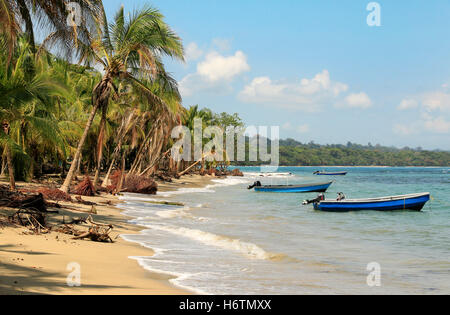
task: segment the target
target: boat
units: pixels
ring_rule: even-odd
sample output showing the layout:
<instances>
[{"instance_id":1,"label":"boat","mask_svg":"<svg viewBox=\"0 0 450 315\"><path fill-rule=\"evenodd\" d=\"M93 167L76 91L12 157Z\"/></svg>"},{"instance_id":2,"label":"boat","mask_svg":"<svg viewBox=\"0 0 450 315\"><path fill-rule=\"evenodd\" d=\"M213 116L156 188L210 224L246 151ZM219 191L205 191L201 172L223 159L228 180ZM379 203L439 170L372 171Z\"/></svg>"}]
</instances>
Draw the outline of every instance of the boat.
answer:
<instances>
[{"instance_id":1,"label":"boat","mask_svg":"<svg viewBox=\"0 0 450 315\"><path fill-rule=\"evenodd\" d=\"M317 171L312 174L317 175L321 176L319 175L334 176L343 176L347 175L348 172L344 171L340 172L325 172Z\"/></svg>"},{"instance_id":2,"label":"boat","mask_svg":"<svg viewBox=\"0 0 450 315\"><path fill-rule=\"evenodd\" d=\"M297 185L262 185L259 181L248 187L249 190L253 189L257 192L268 192L291 193L298 193L319 192L326 192L333 182L317 183L309 183Z\"/></svg>"},{"instance_id":3,"label":"boat","mask_svg":"<svg viewBox=\"0 0 450 315\"><path fill-rule=\"evenodd\" d=\"M304 201L303 205L314 203L314 210L333 212L343 212L369 210L383 211L406 210L421 211L425 205L430 199L430 193L422 193L375 198L359 199L346 199L344 195L341 192L337 200L325 200L323 195L319 195L317 199L308 201Z\"/></svg>"}]
</instances>

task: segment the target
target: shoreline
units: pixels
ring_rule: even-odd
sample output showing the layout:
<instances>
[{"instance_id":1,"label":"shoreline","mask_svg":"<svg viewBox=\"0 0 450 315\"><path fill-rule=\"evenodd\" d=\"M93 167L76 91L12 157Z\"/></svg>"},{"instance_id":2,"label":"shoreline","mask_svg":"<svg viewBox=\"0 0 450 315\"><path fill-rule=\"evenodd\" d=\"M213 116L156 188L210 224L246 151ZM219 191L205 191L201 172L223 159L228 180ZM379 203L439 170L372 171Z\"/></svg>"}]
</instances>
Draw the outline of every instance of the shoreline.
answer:
<instances>
[{"instance_id":1,"label":"shoreline","mask_svg":"<svg viewBox=\"0 0 450 315\"><path fill-rule=\"evenodd\" d=\"M115 225L111 234L114 244L80 240L71 240L71 236L55 232L38 235L25 235L28 229L7 224L4 219L16 211L13 209L1 208L0 213L3 219L0 223L0 294L13 295L31 294L106 295L189 295L197 293L169 282L176 277L168 274L150 271L142 267L134 257L154 256L155 251L138 243L125 240L121 235L139 234L145 227L130 223L131 217L125 216L124 210L115 206L121 202L117 196L103 194L95 197L83 197L84 200L96 203L97 214L93 216L95 221ZM185 188L203 187L209 184L215 177L188 176L189 175L170 183L158 183L160 193ZM58 209L61 213L49 216L49 222L60 223L65 219L84 217L92 207L68 202L58 203L71 208ZM66 278L73 270L68 268L72 262L80 266L81 287L68 287ZM18 183L18 188L26 188L36 184Z\"/></svg>"}]
</instances>

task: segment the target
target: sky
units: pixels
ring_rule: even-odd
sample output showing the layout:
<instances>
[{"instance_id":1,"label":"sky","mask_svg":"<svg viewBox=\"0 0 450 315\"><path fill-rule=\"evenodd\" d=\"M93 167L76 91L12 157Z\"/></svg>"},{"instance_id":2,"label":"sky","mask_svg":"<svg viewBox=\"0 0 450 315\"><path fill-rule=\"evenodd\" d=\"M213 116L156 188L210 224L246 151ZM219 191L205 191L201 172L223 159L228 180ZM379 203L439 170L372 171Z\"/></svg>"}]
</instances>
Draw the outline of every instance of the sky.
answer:
<instances>
[{"instance_id":1,"label":"sky","mask_svg":"<svg viewBox=\"0 0 450 315\"><path fill-rule=\"evenodd\" d=\"M377 1L378 7L367 8L371 1L349 0L317 0L313 1L285 0L170 0L136 1L106 0L105 4L108 16L112 17L122 3L128 11L148 5L158 8L164 15L167 22L183 40L186 53L186 63L165 60L167 70L178 80L184 107L197 104L217 112L238 113L247 125L262 126L280 126L280 137L324 144L351 142L365 144L450 150L450 2L446 0Z\"/></svg>"}]
</instances>

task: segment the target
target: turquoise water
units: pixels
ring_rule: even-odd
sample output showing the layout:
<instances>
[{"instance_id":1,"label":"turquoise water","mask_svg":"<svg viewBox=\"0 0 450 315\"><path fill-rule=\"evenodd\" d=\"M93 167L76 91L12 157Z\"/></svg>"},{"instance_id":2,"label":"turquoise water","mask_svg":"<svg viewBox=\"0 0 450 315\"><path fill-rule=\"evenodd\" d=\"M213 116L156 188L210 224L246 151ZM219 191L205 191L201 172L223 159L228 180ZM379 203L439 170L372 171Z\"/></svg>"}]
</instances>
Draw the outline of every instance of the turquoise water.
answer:
<instances>
[{"instance_id":1,"label":"turquoise water","mask_svg":"<svg viewBox=\"0 0 450 315\"><path fill-rule=\"evenodd\" d=\"M144 268L173 275L175 284L195 290L200 293L223 294L450 294L450 168L327 168L327 170L346 170L350 173L344 177L331 177L335 182L327 193L327 198L334 198L338 192L344 192L348 198L377 197L430 191L433 197L422 212L382 212L326 213L314 211L311 206L302 206L301 201L312 198L318 194L285 194L257 193L246 189L247 185L259 179L264 184L292 184L306 182L322 182L329 177L311 175L317 168L280 168L279 172L291 172L293 176L258 177L259 168L244 168L245 177L216 180L213 185L200 189L186 188L152 198L140 195L128 195L124 197L125 203L120 206L135 220L131 221L146 227L142 234L123 238L155 249L156 255L152 257L135 257ZM381 287L367 286L367 264L377 262L381 267ZM184 202L186 207L162 206L145 203L147 199L167 200Z\"/></svg>"}]
</instances>

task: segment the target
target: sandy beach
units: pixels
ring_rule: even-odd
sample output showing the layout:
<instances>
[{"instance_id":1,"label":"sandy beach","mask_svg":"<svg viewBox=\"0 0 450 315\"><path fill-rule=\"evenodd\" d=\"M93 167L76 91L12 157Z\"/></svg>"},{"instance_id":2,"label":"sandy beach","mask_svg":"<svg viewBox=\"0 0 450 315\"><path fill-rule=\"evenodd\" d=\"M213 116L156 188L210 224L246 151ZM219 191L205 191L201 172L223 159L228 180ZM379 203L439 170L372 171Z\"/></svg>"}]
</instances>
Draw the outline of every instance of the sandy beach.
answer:
<instances>
[{"instance_id":1,"label":"sandy beach","mask_svg":"<svg viewBox=\"0 0 450 315\"><path fill-rule=\"evenodd\" d=\"M121 210L113 206L119 202L118 198L110 195L103 194L98 197L83 197L84 200L95 202L97 214L92 216L96 222L112 224L114 229L111 235L115 243L100 243L84 240L72 240L71 236L55 232L39 235L28 235L25 228L9 224L6 218L16 210L4 208L0 209L0 294L59 294L78 295L87 294L114 295L118 294L135 295L175 295L192 293L169 284L169 275L152 273L139 266L137 261L129 258L131 256L153 256L152 250L124 240L119 236L123 234L133 234L141 232L141 227L127 223L128 218L121 214ZM73 218L85 217L92 206L86 206L75 203L59 203L72 209L59 209L59 214L51 214L49 219L51 223L62 222L64 216L66 222ZM211 177L186 176L171 183L159 183L159 191L166 191L174 190L183 187L201 187L210 183ZM74 270L69 268L72 263L80 265L81 287L71 287L67 285L67 277ZM18 188L25 188L32 184L18 183ZM110 205L105 204L110 201Z\"/></svg>"}]
</instances>

